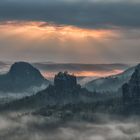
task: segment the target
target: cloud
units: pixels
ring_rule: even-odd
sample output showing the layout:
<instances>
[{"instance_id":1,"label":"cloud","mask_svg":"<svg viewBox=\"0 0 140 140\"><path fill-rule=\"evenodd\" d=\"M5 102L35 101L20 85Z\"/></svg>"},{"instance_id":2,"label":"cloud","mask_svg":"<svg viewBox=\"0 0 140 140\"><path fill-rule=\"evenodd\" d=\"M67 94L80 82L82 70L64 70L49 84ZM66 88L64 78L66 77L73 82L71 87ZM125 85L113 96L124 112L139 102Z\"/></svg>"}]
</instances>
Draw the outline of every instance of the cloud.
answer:
<instances>
[{"instance_id":1,"label":"cloud","mask_svg":"<svg viewBox=\"0 0 140 140\"><path fill-rule=\"evenodd\" d=\"M0 60L7 60L42 61L68 62L87 63L124 63L139 62L140 60L139 54L140 48L139 46L140 42L140 21L139 17L140 9L140 2L137 0L132 1L128 0L109 0L105 1L101 0L90 0L86 1L80 0L34 0L0 0L0 32L3 32L0 36Z\"/></svg>"},{"instance_id":2,"label":"cloud","mask_svg":"<svg viewBox=\"0 0 140 140\"><path fill-rule=\"evenodd\" d=\"M58 24L73 25L81 27L90 28L112 28L116 27L127 28L139 28L140 26L140 21L139 17L140 9L140 2L138 1L133 1L133 2L128 0L118 1L109 0L105 2L101 0L89 0L85 2L86 1L80 0L74 1L70 0L64 1L65 0L61 0L55 1L57 0L49 1L42 0L40 1L35 0L26 1L28 0L23 1L15 0L5 0L0 1L0 19L1 21L6 20L26 20L43 21L52 22Z\"/></svg>"},{"instance_id":3,"label":"cloud","mask_svg":"<svg viewBox=\"0 0 140 140\"><path fill-rule=\"evenodd\" d=\"M82 77L86 76L88 77L92 77L92 79L96 77L96 78L99 77L104 77L117 74L122 72L130 66L123 64L104 64L106 65L102 64L63 64L51 63L47 64L43 63L34 63L33 65L39 69L45 77L50 78L54 77L54 75L58 73L60 71L68 71L70 73L74 74L78 77ZM88 78L87 79L88 81Z\"/></svg>"},{"instance_id":4,"label":"cloud","mask_svg":"<svg viewBox=\"0 0 140 140\"><path fill-rule=\"evenodd\" d=\"M114 38L114 33L111 32L113 31L99 30L91 30L83 29L75 27L63 26L62 27L51 25L46 26L46 24L44 25L39 22L32 22L30 23L26 22L20 23L16 22L16 23L11 22L5 23L7 22L2 22L0 28L0 32L4 33L0 36L0 40L1 58L21 60L31 61L29 60L39 61L43 60L44 61L49 61L49 58L51 61L64 62L79 62L81 61L81 57L86 60L84 62L88 59L87 54L96 57L100 57L96 54L97 50L95 47L96 44L98 44L98 40L109 38ZM44 26L46 27L41 27ZM94 47L93 45L94 42ZM93 50L95 51L90 51Z\"/></svg>"},{"instance_id":5,"label":"cloud","mask_svg":"<svg viewBox=\"0 0 140 140\"><path fill-rule=\"evenodd\" d=\"M99 116L100 121L99 123L95 122L87 123L89 122L69 122L65 124L61 124L58 120L52 117L52 118L43 117L43 116L22 115L19 113L16 113L12 112L8 114L3 116L1 114L0 121L1 125L0 126L0 139L7 140L38 140L59 140L57 139L66 140L113 140L128 140L139 139L140 137L140 133L139 118L135 117L120 120L118 119L112 119L108 116L104 114L98 114Z\"/></svg>"},{"instance_id":6,"label":"cloud","mask_svg":"<svg viewBox=\"0 0 140 140\"><path fill-rule=\"evenodd\" d=\"M51 61L65 63L107 63L127 63L136 62L140 61L139 53L140 49L139 45L139 41L140 29L128 29L130 30L122 29L87 29L73 26L59 25L46 22L42 22L8 21L2 21L0 24L0 32L3 34L0 34L0 60L29 61L35 61L33 62L42 61Z\"/></svg>"}]
</instances>

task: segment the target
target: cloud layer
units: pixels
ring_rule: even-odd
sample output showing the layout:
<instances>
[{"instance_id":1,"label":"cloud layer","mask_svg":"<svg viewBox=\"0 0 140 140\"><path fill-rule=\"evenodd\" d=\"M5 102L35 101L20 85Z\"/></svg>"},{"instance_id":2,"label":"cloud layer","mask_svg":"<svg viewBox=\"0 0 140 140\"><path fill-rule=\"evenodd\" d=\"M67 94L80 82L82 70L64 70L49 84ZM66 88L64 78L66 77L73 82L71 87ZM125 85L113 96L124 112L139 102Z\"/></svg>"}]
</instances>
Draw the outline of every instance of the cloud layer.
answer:
<instances>
[{"instance_id":1,"label":"cloud layer","mask_svg":"<svg viewBox=\"0 0 140 140\"><path fill-rule=\"evenodd\" d=\"M129 63L133 62L135 63L140 61L139 53L140 49L139 45L140 43L140 20L139 16L140 10L140 0L134 0L132 1L128 0L86 0L88 1L80 0L23 0L25 1L17 0L0 0L0 34L0 55L0 59L7 60L11 60L38 61L49 61L69 63L114 63L118 62Z\"/></svg>"},{"instance_id":2,"label":"cloud layer","mask_svg":"<svg viewBox=\"0 0 140 140\"><path fill-rule=\"evenodd\" d=\"M42 0L38 1L38 0L23 1L15 0L3 0L1 1L0 2L0 20L29 20L53 22L57 24L61 24L72 25L88 28L109 28L116 27L135 28L139 28L140 26L140 21L139 17L140 9L140 2L138 1L133 1L125 0L121 1L117 0L109 0L105 1L99 0L90 0L86 1L80 0L75 1L71 0L65 0L67 1L61 0L51 0L53 1L47 0L49 1Z\"/></svg>"},{"instance_id":3,"label":"cloud layer","mask_svg":"<svg viewBox=\"0 0 140 140\"><path fill-rule=\"evenodd\" d=\"M59 118L58 120L52 117L53 118L46 117L27 115L16 115L16 113L11 113L11 115L1 116L0 119L0 124L1 122L0 129L0 139L7 140L37 140L59 140L57 139L66 140L133 140L140 139L140 127L139 118L134 117L124 120L109 120L110 118L105 115L101 114L105 117L97 116L101 119L100 121L102 122L98 123L74 122L71 122L67 124L63 125L59 123Z\"/></svg>"},{"instance_id":4,"label":"cloud layer","mask_svg":"<svg viewBox=\"0 0 140 140\"><path fill-rule=\"evenodd\" d=\"M35 21L37 22L13 21L4 21L0 23L0 32L3 34L0 34L0 60L12 60L17 61L21 60L28 61L50 61L66 63L108 63L127 63L136 62L140 61L139 53L140 49L139 45L140 43L139 39L140 37L140 30L132 29L127 30L123 29L91 29L81 28L74 26L67 26L45 22L41 22Z\"/></svg>"}]
</instances>

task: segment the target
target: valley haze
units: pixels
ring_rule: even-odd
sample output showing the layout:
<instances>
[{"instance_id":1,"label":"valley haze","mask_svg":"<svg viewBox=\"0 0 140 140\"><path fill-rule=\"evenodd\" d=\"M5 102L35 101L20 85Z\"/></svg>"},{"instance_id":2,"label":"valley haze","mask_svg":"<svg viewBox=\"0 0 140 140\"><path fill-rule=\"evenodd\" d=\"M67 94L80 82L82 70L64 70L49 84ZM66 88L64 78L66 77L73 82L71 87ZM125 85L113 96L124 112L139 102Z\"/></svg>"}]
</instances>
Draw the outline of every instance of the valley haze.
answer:
<instances>
[{"instance_id":1,"label":"valley haze","mask_svg":"<svg viewBox=\"0 0 140 140\"><path fill-rule=\"evenodd\" d=\"M25 139L30 140L34 139L37 140L46 140L44 139L50 140L63 139L68 140L72 139L75 140L76 138L85 140L104 140L117 139L121 140L123 139L130 140L139 138L139 128L138 124L139 120L138 112L135 114L134 112L126 117L127 111L127 106L123 108L122 99L122 93L121 95L118 86L118 91L114 92L113 89L105 90L94 93L96 91L90 92L73 81L76 77L74 75L70 75L66 72L61 72L56 74L54 78L54 84L48 87L44 90L40 88L40 92L32 94L31 95L28 89L26 92L20 93L18 98L17 93L8 93L7 96L10 99L3 101L4 97L1 98L0 113L1 111L0 123L1 121L0 134L0 138L8 140L14 140L18 139L23 140ZM127 69L128 65L120 64L105 64L103 65L89 65L99 70L106 70L106 66L109 70L115 68L125 69L124 72L111 76L104 78L104 84L109 84L108 79L115 81L120 79L120 81L124 80L124 82L121 82L120 87L123 86L123 83L128 82L133 74L140 70L139 65L135 67L131 67ZM17 62L9 66L11 67L8 73L12 71L18 73L19 73L18 79L28 76L31 78L33 73L37 70L37 74L39 71L33 66L37 66L38 62L32 65L26 62ZM66 65L68 68L69 64L61 64L62 69ZM13 94L16 96L12 98L9 97ZM5 63L2 63L3 66L5 67ZM114 107L111 110L110 106ZM89 68L88 64L87 70ZM118 106L116 109L116 105ZM111 112L115 112L112 114ZM81 135L79 134L84 133Z\"/></svg>"}]
</instances>

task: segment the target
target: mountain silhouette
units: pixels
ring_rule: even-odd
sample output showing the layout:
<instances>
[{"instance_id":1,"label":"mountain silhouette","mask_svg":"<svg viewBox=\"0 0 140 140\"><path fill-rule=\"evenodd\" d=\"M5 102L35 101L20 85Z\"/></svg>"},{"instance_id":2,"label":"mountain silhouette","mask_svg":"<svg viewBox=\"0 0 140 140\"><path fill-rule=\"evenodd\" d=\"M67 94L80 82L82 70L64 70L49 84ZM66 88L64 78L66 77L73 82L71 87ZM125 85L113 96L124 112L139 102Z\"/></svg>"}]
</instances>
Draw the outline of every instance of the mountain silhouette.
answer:
<instances>
[{"instance_id":1,"label":"mountain silhouette","mask_svg":"<svg viewBox=\"0 0 140 140\"><path fill-rule=\"evenodd\" d=\"M3 75L0 75L0 91L5 92L20 92L25 91L29 88L33 87L40 86L43 84L47 84L46 85L50 82L42 76L39 70L34 67L30 64L25 62L17 62L13 64L10 69L9 72Z\"/></svg>"},{"instance_id":2,"label":"mountain silhouette","mask_svg":"<svg viewBox=\"0 0 140 140\"><path fill-rule=\"evenodd\" d=\"M138 65L137 65L133 74L131 77L131 78L128 83L125 83L122 88L123 90L123 99L124 103L127 103L138 104L136 103L140 104L140 64Z\"/></svg>"}]
</instances>

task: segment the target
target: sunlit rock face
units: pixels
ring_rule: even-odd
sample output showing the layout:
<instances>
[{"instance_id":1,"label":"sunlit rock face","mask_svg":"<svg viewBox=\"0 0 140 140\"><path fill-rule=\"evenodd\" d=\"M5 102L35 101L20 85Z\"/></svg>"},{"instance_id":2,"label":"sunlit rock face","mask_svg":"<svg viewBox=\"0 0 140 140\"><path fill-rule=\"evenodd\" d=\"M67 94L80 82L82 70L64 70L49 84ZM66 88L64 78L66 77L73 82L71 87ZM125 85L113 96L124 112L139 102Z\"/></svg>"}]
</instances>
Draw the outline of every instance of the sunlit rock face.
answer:
<instances>
[{"instance_id":1,"label":"sunlit rock face","mask_svg":"<svg viewBox=\"0 0 140 140\"><path fill-rule=\"evenodd\" d=\"M62 73L64 72L60 72L56 75L55 76L54 81L54 85L57 91L58 89L58 91L65 90L70 90L71 88L71 90L77 87L77 81L75 76L71 75L70 75L66 72Z\"/></svg>"},{"instance_id":2,"label":"sunlit rock face","mask_svg":"<svg viewBox=\"0 0 140 140\"><path fill-rule=\"evenodd\" d=\"M130 103L130 102L134 104L135 104L139 103L140 105L140 63L135 69L135 71L132 76L129 82L123 85L122 90L123 88L123 97L124 103Z\"/></svg>"}]
</instances>

